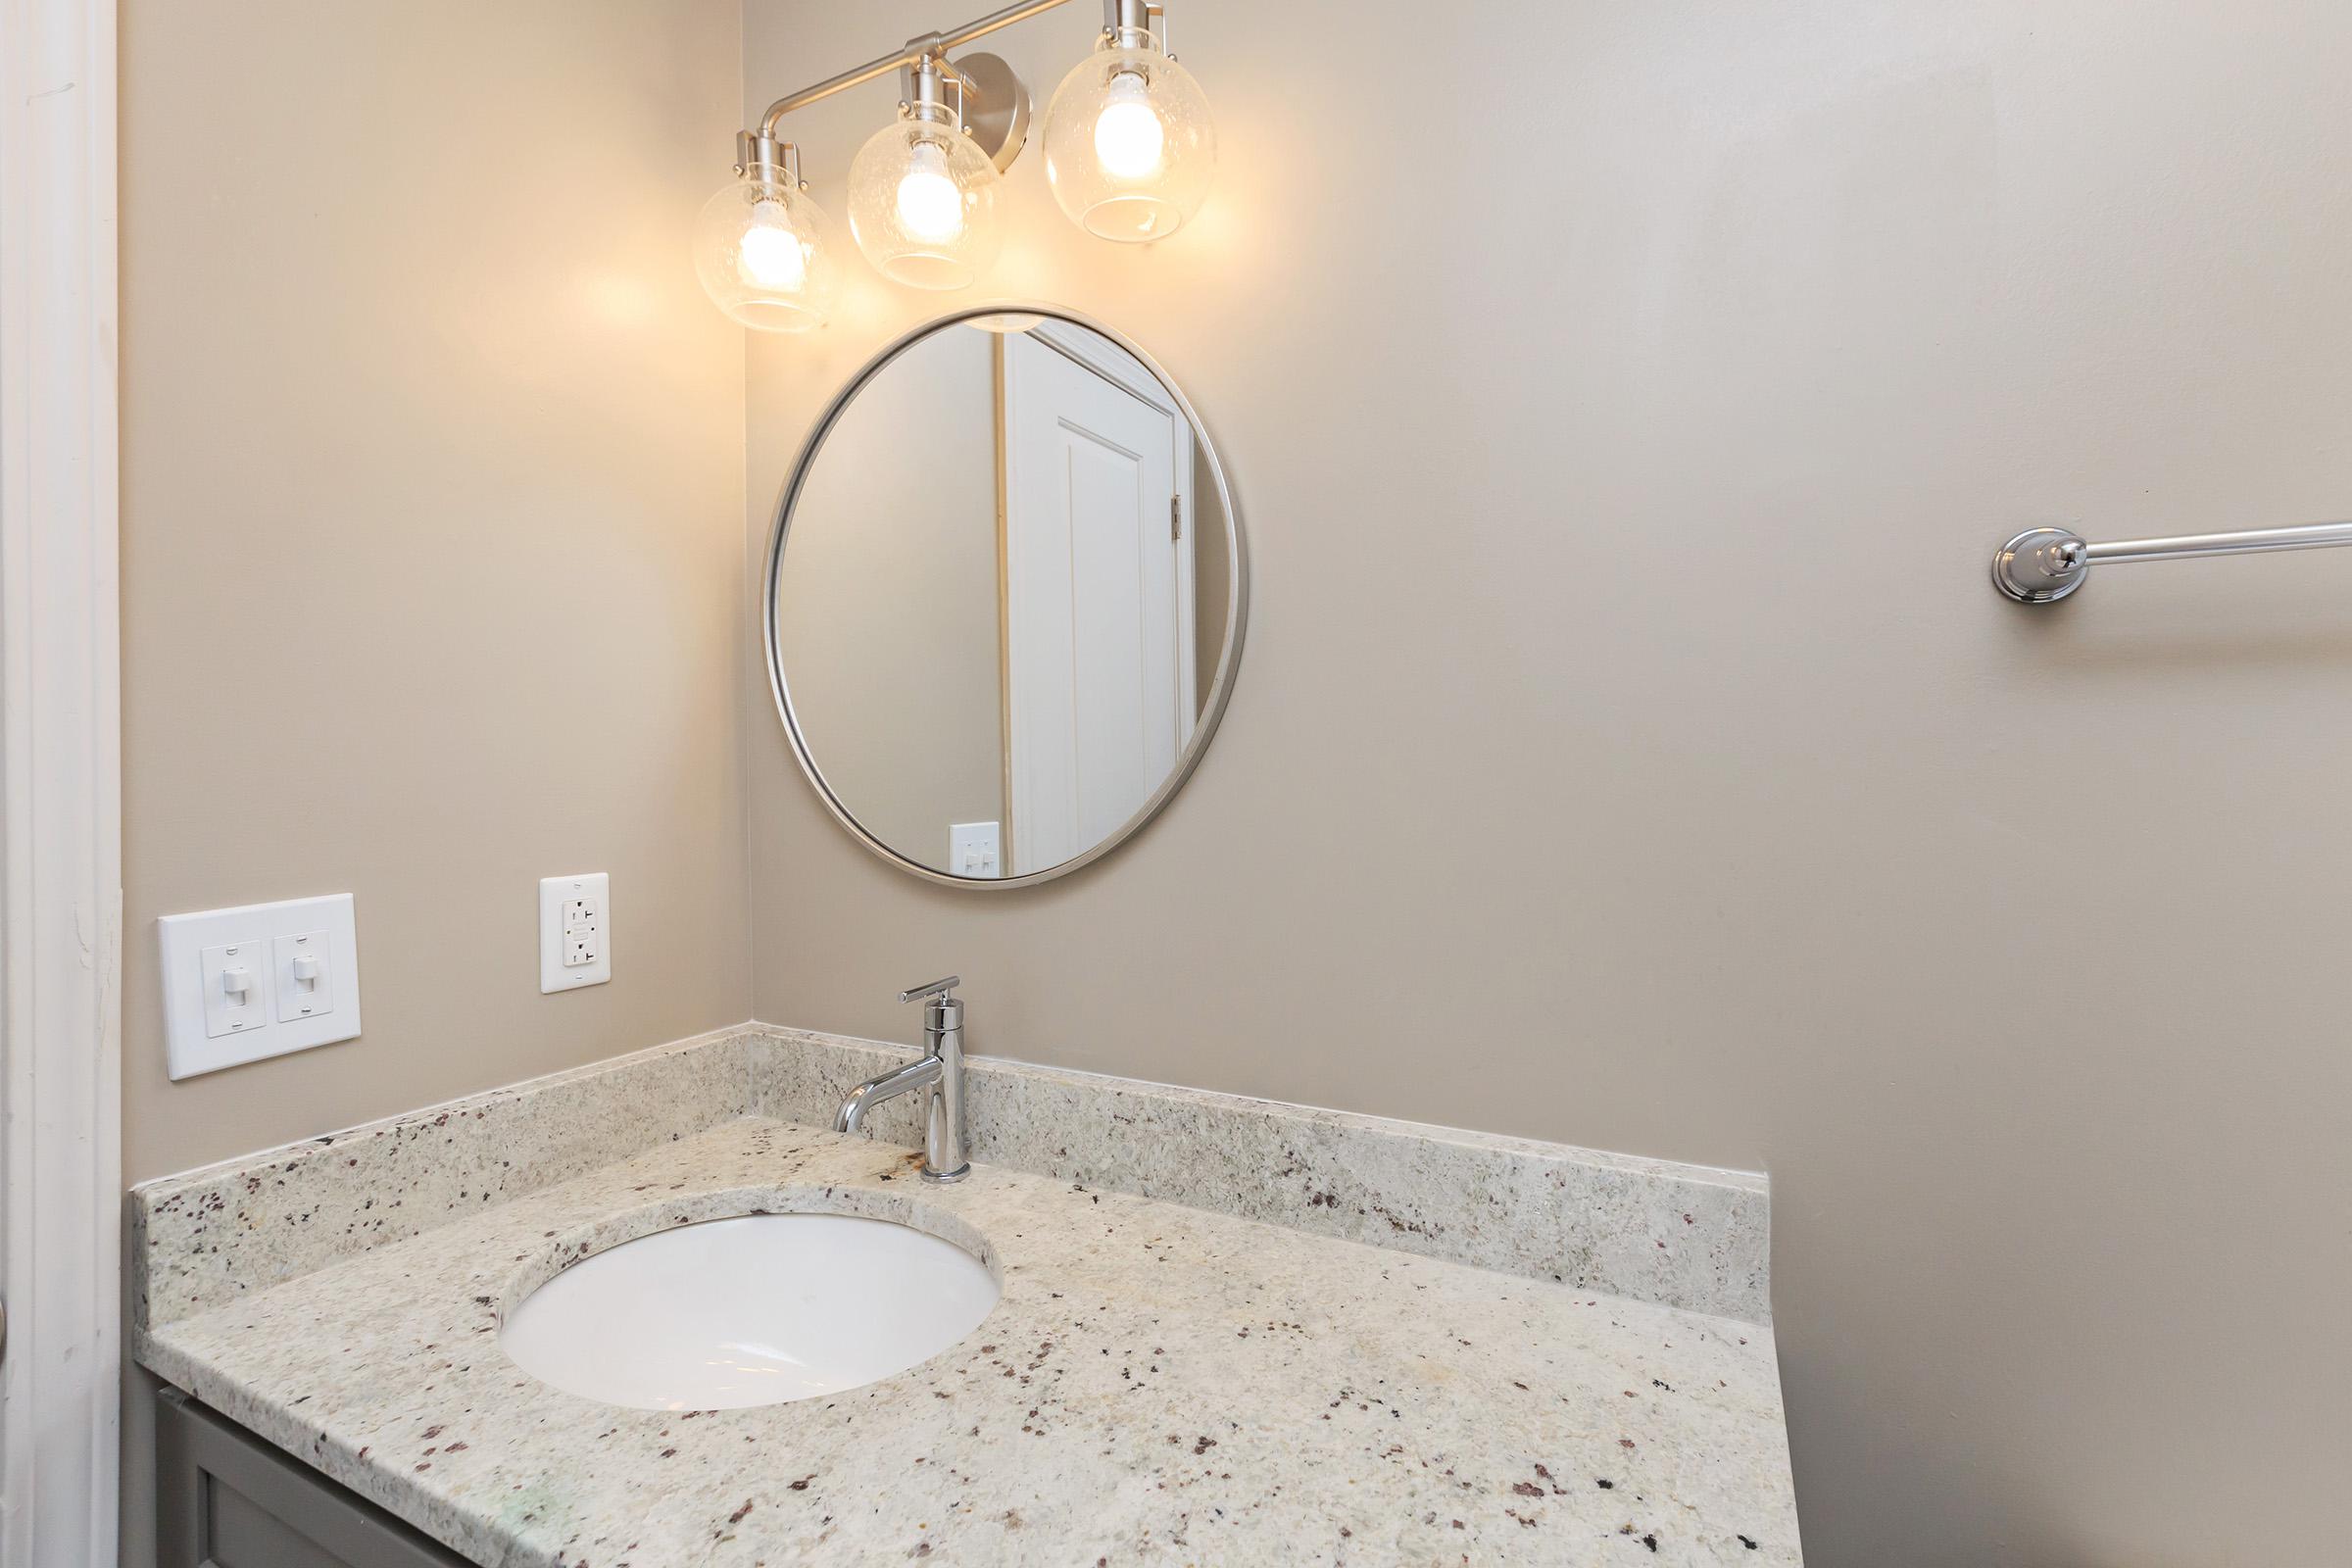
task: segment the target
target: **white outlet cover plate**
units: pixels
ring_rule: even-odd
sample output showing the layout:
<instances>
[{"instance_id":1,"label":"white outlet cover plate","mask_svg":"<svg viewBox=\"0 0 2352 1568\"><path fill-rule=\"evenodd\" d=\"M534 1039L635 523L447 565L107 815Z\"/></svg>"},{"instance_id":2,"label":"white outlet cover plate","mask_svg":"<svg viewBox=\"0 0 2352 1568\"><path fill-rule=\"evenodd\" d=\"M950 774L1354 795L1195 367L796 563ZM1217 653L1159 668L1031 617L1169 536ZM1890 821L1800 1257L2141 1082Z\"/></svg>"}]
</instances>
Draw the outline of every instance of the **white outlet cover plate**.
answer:
<instances>
[{"instance_id":1,"label":"white outlet cover plate","mask_svg":"<svg viewBox=\"0 0 2352 1568\"><path fill-rule=\"evenodd\" d=\"M541 994L550 994L609 982L612 975L610 886L608 873L586 873L542 879L539 885ZM594 963L568 967L564 961L565 936L564 908L572 900L582 898L592 901L598 940Z\"/></svg>"},{"instance_id":2,"label":"white outlet cover plate","mask_svg":"<svg viewBox=\"0 0 2352 1568\"><path fill-rule=\"evenodd\" d=\"M158 920L165 1010L168 1073L174 1080L358 1037L362 1031L354 899L343 894L167 916ZM245 1027L214 1037L208 1033L206 951L249 942L257 946ZM333 1005L311 1016L279 1017L279 986L285 982L273 960L281 938L322 935L321 983Z\"/></svg>"}]
</instances>

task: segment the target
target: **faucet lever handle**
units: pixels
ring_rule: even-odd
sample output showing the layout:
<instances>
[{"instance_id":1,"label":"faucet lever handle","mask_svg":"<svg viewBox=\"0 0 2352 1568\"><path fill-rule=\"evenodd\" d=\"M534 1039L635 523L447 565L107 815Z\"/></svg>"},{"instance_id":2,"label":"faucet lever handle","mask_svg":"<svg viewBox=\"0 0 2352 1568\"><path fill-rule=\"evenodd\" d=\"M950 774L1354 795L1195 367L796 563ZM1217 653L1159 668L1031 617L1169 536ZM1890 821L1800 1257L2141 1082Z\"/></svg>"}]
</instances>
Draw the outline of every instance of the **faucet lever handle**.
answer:
<instances>
[{"instance_id":1,"label":"faucet lever handle","mask_svg":"<svg viewBox=\"0 0 2352 1568\"><path fill-rule=\"evenodd\" d=\"M959 976L952 975L945 978L900 992L897 999L903 1004L935 997L946 997L953 989L960 984Z\"/></svg>"}]
</instances>

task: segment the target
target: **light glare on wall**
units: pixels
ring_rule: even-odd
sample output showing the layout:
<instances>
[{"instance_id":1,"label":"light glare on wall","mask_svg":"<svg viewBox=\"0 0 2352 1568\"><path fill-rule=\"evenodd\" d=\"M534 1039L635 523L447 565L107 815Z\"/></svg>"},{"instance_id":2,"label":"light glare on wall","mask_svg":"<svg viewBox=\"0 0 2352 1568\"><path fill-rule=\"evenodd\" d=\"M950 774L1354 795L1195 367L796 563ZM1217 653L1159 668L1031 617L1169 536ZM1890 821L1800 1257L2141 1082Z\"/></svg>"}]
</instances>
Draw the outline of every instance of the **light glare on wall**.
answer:
<instances>
[{"instance_id":1,"label":"light glare on wall","mask_svg":"<svg viewBox=\"0 0 2352 1568\"><path fill-rule=\"evenodd\" d=\"M740 135L736 181L712 197L698 220L694 248L698 274L716 305L734 319L755 329L798 333L822 324L833 303L838 268L828 220L800 177L797 148L777 138L778 122L794 110L897 71L905 80L899 117L860 146L849 173L848 214L857 247L883 276L906 286L937 290L963 288L983 276L1003 240L998 212L1002 175L1027 141L1028 89L1003 61L989 54L949 55L985 34L1067 2L1044 0L1006 8L956 28L916 38L901 49L774 102L756 130ZM1104 0L1104 23L1094 51L1062 79L1045 116L1046 173L1058 207L1090 235L1132 244L1174 234L1200 207L1214 178L1215 139L1204 93L1167 49L1163 7L1151 0Z\"/></svg>"}]
</instances>

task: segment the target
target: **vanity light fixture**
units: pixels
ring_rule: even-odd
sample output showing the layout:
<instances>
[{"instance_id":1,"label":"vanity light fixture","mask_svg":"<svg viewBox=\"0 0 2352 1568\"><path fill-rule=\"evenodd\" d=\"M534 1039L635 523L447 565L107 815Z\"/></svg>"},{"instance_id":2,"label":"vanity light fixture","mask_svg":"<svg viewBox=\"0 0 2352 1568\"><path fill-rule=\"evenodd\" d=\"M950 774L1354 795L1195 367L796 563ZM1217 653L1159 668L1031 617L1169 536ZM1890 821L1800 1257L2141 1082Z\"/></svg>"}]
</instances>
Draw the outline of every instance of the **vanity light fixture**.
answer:
<instances>
[{"instance_id":1,"label":"vanity light fixture","mask_svg":"<svg viewBox=\"0 0 2352 1568\"><path fill-rule=\"evenodd\" d=\"M898 119L866 141L851 164L848 200L851 229L858 248L887 278L922 289L955 289L975 281L993 261L1001 238L997 211L1003 175L1027 140L1031 108L1027 87L1002 59L987 53L949 55L990 32L1056 8L1069 0L1024 0L952 29L911 38L903 48L778 100L738 140L737 180L710 200L697 223L697 271L715 304L744 326L791 333L821 324L838 281L828 221L800 177L797 149L778 135L780 121L795 110L894 72L904 74ZM1093 54L1063 78L1047 115L1047 175L1059 207L1092 235L1146 243L1173 233L1198 211L1213 179L1216 139L1199 83L1167 52L1164 8L1154 0L1104 0L1104 24Z\"/></svg>"}]
</instances>

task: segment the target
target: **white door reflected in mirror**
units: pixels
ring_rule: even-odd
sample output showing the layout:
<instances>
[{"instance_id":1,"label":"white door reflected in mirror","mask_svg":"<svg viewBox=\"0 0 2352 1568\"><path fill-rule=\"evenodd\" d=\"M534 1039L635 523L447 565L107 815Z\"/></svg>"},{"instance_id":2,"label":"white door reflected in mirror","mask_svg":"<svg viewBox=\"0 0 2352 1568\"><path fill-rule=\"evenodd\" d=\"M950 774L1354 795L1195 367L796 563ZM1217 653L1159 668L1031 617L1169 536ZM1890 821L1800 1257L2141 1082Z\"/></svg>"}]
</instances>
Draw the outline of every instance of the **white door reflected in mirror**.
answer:
<instances>
[{"instance_id":1,"label":"white door reflected in mirror","mask_svg":"<svg viewBox=\"0 0 2352 1568\"><path fill-rule=\"evenodd\" d=\"M1194 722L1195 571L1182 522L1193 482L1191 430L1140 365L1097 342L1084 360L1034 332L1003 336L1004 613L1007 805L1016 823L1014 871L1027 874L1061 864L1116 831L1170 772Z\"/></svg>"}]
</instances>

